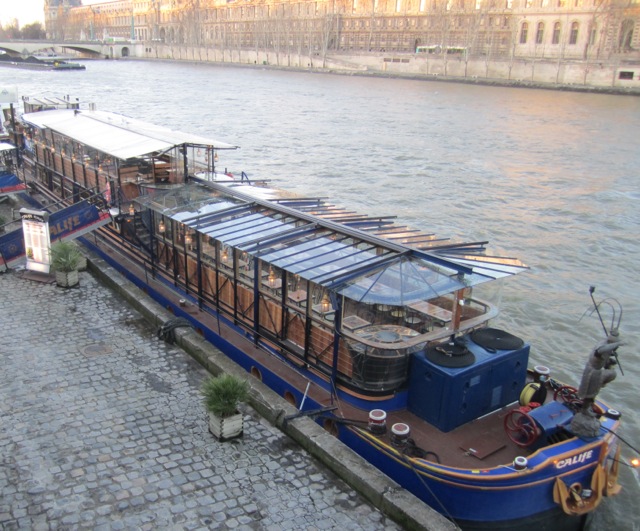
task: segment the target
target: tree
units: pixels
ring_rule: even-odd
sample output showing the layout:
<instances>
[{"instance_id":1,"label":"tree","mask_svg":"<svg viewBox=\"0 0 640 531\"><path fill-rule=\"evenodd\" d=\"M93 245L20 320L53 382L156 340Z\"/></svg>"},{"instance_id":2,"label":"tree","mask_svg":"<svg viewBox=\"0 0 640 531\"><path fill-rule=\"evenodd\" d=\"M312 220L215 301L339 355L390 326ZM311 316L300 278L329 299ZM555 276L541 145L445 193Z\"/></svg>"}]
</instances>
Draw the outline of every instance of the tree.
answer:
<instances>
[{"instance_id":1,"label":"tree","mask_svg":"<svg viewBox=\"0 0 640 531\"><path fill-rule=\"evenodd\" d=\"M7 23L2 29L3 38L12 39L22 39L22 33L19 27L19 24L16 18Z\"/></svg>"},{"instance_id":2,"label":"tree","mask_svg":"<svg viewBox=\"0 0 640 531\"><path fill-rule=\"evenodd\" d=\"M36 22L29 24L25 25L22 29L22 39L39 40L44 40L46 37L46 33L40 22Z\"/></svg>"}]
</instances>

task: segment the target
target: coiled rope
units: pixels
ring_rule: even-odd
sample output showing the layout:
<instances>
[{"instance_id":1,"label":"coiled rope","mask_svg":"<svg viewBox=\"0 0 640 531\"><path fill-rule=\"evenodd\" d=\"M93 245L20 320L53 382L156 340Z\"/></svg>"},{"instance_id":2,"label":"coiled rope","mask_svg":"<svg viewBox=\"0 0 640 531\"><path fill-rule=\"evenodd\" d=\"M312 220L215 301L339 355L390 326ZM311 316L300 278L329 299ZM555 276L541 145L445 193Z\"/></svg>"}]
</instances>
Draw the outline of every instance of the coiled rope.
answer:
<instances>
[{"instance_id":1,"label":"coiled rope","mask_svg":"<svg viewBox=\"0 0 640 531\"><path fill-rule=\"evenodd\" d=\"M176 317L168 320L160 327L157 333L158 338L161 339L170 344L172 344L176 342L175 329L181 327L185 327L194 328L192 324L186 319L181 317Z\"/></svg>"}]
</instances>

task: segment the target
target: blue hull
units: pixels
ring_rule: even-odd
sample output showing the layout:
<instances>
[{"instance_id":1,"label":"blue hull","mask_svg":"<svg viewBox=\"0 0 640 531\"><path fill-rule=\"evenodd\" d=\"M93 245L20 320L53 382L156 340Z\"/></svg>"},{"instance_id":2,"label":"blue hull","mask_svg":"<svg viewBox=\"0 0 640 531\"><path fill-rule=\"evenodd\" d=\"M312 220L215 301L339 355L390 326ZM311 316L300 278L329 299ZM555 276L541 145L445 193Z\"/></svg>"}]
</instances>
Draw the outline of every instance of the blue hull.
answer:
<instances>
[{"instance_id":1,"label":"blue hull","mask_svg":"<svg viewBox=\"0 0 640 531\"><path fill-rule=\"evenodd\" d=\"M474 471L453 469L422 460L409 459L371 435L367 430L338 424L338 436L341 441L409 491L446 517L456 521L463 529L476 530L580 530L585 526L586 516L567 516L553 498L553 488L556 478L561 476L565 483L588 485L598 463L602 442L592 445L593 450L588 462L582 462L561 474L553 467L559 456L584 454L585 445L579 441L573 440L533 455L529 468L536 468L536 472L516 472L506 468ZM125 277L174 314L190 321L204 337L247 371L256 368L260 370L263 382L281 396L287 392L293 394L298 405L304 395L269 369L223 338L146 283L111 257L85 239L84 243L95 251ZM306 398L305 410L319 408L320 404ZM170 284L165 284L182 297L189 299L189 295ZM318 383L326 387L326 382L309 374ZM386 407L401 400L397 398L388 402ZM234 325L221 317L229 326ZM239 334L245 333L236 327Z\"/></svg>"},{"instance_id":2,"label":"blue hull","mask_svg":"<svg viewBox=\"0 0 640 531\"><path fill-rule=\"evenodd\" d=\"M505 468L501 470L456 470L420 460L411 460L401 456L391 448L375 441L371 435L357 428L343 427L340 431L340 439L363 457L443 515L454 520L464 529L582 529L587 517L566 515L554 500L553 493L556 478L561 477L564 483L588 485L598 464L599 448L594 447L590 461L561 474L555 469L556 457L565 451L580 454L584 453L583 445L573 442L570 449L561 445L548 458L540 457L540 468L531 463L532 472L513 472Z\"/></svg>"}]
</instances>

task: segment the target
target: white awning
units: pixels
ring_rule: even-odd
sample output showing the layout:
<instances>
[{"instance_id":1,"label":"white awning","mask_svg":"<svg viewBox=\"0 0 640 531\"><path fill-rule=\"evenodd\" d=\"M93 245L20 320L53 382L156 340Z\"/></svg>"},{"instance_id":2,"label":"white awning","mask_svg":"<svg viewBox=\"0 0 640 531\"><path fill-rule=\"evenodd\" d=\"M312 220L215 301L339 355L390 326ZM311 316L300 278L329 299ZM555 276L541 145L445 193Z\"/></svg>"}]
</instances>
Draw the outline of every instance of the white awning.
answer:
<instances>
[{"instance_id":1,"label":"white awning","mask_svg":"<svg viewBox=\"0 0 640 531\"><path fill-rule=\"evenodd\" d=\"M163 152L184 144L207 146L217 149L235 149L235 146L200 136L172 130L113 113L101 111L75 110L62 109L23 114L22 120L35 126L52 130L114 157L123 160L138 157L156 152Z\"/></svg>"},{"instance_id":2,"label":"white awning","mask_svg":"<svg viewBox=\"0 0 640 531\"><path fill-rule=\"evenodd\" d=\"M12 150L16 149L16 146L6 142L0 142L0 152Z\"/></svg>"}]
</instances>

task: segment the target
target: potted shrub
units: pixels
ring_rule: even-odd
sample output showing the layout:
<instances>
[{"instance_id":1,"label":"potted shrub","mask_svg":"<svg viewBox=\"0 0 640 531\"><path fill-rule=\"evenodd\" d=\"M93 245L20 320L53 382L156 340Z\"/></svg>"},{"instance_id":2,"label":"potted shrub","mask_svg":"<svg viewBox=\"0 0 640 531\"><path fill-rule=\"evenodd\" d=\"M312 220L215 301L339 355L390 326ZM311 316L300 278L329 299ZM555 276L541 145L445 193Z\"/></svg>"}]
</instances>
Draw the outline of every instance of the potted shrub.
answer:
<instances>
[{"instance_id":1,"label":"potted shrub","mask_svg":"<svg viewBox=\"0 0 640 531\"><path fill-rule=\"evenodd\" d=\"M203 401L209 415L209 431L221 441L225 441L242 436L243 432L243 416L238 407L241 402L245 402L249 395L249 387L248 382L230 374L225 374L220 376L211 378L205 382L202 388Z\"/></svg>"},{"instance_id":2,"label":"potted shrub","mask_svg":"<svg viewBox=\"0 0 640 531\"><path fill-rule=\"evenodd\" d=\"M54 244L51 248L51 267L55 274L57 285L63 287L72 287L78 284L79 280L78 271L79 266L82 260L83 256L78 247L73 242L67 241L61 241Z\"/></svg>"}]
</instances>

